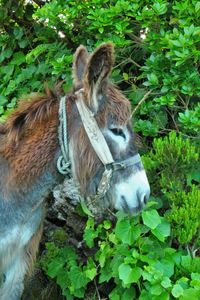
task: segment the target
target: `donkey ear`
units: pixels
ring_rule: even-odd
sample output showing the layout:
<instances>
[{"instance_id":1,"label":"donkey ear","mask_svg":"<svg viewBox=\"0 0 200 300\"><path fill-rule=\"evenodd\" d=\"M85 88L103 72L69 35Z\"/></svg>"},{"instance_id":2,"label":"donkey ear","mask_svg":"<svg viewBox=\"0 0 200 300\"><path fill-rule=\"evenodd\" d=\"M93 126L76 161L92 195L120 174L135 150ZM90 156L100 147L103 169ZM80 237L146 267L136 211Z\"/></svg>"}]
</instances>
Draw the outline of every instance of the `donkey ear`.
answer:
<instances>
[{"instance_id":1,"label":"donkey ear","mask_svg":"<svg viewBox=\"0 0 200 300\"><path fill-rule=\"evenodd\" d=\"M73 81L74 85L78 85L81 84L83 77L83 76L88 59L89 55L86 48L82 45L80 45L77 49L74 55L73 66Z\"/></svg>"},{"instance_id":2,"label":"donkey ear","mask_svg":"<svg viewBox=\"0 0 200 300\"><path fill-rule=\"evenodd\" d=\"M88 62L86 69L85 68L84 81L85 87L91 92L90 98L94 93L97 94L101 91L102 83L107 79L109 74L111 71L113 64L114 60L113 56L114 50L113 44L111 42L103 44L97 48L91 56Z\"/></svg>"}]
</instances>

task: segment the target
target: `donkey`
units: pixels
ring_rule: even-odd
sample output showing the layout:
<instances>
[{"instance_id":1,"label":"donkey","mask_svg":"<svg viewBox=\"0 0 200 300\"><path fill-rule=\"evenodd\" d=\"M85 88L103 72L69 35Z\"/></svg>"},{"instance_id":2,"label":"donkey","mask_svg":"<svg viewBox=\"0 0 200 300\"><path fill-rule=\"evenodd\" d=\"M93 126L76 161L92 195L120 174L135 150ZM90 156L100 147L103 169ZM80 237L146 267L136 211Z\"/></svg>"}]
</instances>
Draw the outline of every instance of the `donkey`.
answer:
<instances>
[{"instance_id":1,"label":"donkey","mask_svg":"<svg viewBox=\"0 0 200 300\"><path fill-rule=\"evenodd\" d=\"M67 128L63 127L63 134L68 135L67 140L68 154L71 165L71 175L78 183L80 187L80 192L84 197L93 196L100 192L99 185L104 188L103 194L98 199L103 206L110 205L116 209L125 211L133 214L139 212L145 205L149 197L150 190L147 178L136 148L134 135L130 123L130 103L108 79L113 65L113 43L106 43L99 46L90 56L84 46L79 46L74 56L73 69L73 90L62 99L66 110ZM65 175L58 173L57 162L63 151L58 138L60 95L55 91L46 90L44 95L33 95L25 101L21 101L18 108L11 114L5 124L0 126L0 279L0 300L18 300L22 296L25 275L32 269L42 232L42 225L44 217L44 203L45 199L54 186L63 181ZM81 101L96 127L97 135L101 136L95 147L96 134L90 135L88 131L93 130L81 114L81 109L76 104Z\"/></svg>"}]
</instances>

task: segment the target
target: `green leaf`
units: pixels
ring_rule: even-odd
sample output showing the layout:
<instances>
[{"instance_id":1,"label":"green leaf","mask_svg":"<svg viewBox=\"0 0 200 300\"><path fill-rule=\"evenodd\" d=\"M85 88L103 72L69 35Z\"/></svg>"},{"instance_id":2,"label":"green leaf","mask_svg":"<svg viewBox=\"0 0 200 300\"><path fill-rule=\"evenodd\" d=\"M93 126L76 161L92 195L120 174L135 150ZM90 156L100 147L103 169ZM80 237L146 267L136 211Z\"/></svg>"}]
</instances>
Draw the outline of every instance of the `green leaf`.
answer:
<instances>
[{"instance_id":1,"label":"green leaf","mask_svg":"<svg viewBox=\"0 0 200 300\"><path fill-rule=\"evenodd\" d=\"M152 73L150 74L148 74L147 77L149 81L152 85L157 85L158 83L158 78L156 74Z\"/></svg>"},{"instance_id":2,"label":"green leaf","mask_svg":"<svg viewBox=\"0 0 200 300\"><path fill-rule=\"evenodd\" d=\"M62 293L64 297L65 295L66 297L66 299L69 300L74 300L73 294L72 296L69 290L70 289L63 289Z\"/></svg>"},{"instance_id":3,"label":"green leaf","mask_svg":"<svg viewBox=\"0 0 200 300\"><path fill-rule=\"evenodd\" d=\"M131 300L135 299L136 293L135 294L135 289L133 287L129 287L131 288L125 290L125 291L122 295L121 299L124 300Z\"/></svg>"},{"instance_id":4,"label":"green leaf","mask_svg":"<svg viewBox=\"0 0 200 300\"><path fill-rule=\"evenodd\" d=\"M192 263L192 257L189 255L185 255L187 256L182 256L181 259L181 266L182 266L187 270L189 271L191 269Z\"/></svg>"},{"instance_id":5,"label":"green leaf","mask_svg":"<svg viewBox=\"0 0 200 300\"><path fill-rule=\"evenodd\" d=\"M167 291L163 291L161 294L153 297L152 300L167 300L171 299L169 293Z\"/></svg>"},{"instance_id":6,"label":"green leaf","mask_svg":"<svg viewBox=\"0 0 200 300\"><path fill-rule=\"evenodd\" d=\"M116 289L115 287L109 295L109 299L112 300L121 300L121 287L116 287Z\"/></svg>"},{"instance_id":7,"label":"green leaf","mask_svg":"<svg viewBox=\"0 0 200 300\"><path fill-rule=\"evenodd\" d=\"M145 225L152 229L155 229L160 223L161 225L161 218L157 212L156 210L152 210L148 211L143 211L142 214L142 218Z\"/></svg>"},{"instance_id":8,"label":"green leaf","mask_svg":"<svg viewBox=\"0 0 200 300\"><path fill-rule=\"evenodd\" d=\"M65 289L70 283L69 275L66 269L62 268L64 269L61 269L57 275L57 277L56 281L59 286L63 289Z\"/></svg>"},{"instance_id":9,"label":"green leaf","mask_svg":"<svg viewBox=\"0 0 200 300\"><path fill-rule=\"evenodd\" d=\"M56 277L59 272L63 267L64 265L64 263L62 259L60 260L56 258L57 259L55 259L51 262L49 263L48 268L47 274L52 278Z\"/></svg>"},{"instance_id":10,"label":"green leaf","mask_svg":"<svg viewBox=\"0 0 200 300\"><path fill-rule=\"evenodd\" d=\"M153 267L160 272L166 277L170 277L169 278L174 274L174 264L173 260L168 259L164 258L163 259L156 261L158 262L152 263L152 265Z\"/></svg>"},{"instance_id":11,"label":"green leaf","mask_svg":"<svg viewBox=\"0 0 200 300\"><path fill-rule=\"evenodd\" d=\"M103 227L107 230L109 230L110 229L112 224L111 223L109 220L105 220L103 223Z\"/></svg>"},{"instance_id":12,"label":"green leaf","mask_svg":"<svg viewBox=\"0 0 200 300\"><path fill-rule=\"evenodd\" d=\"M129 77L130 76L126 73L123 73L123 77L125 81L128 81Z\"/></svg>"},{"instance_id":13,"label":"green leaf","mask_svg":"<svg viewBox=\"0 0 200 300\"><path fill-rule=\"evenodd\" d=\"M19 51L21 52L17 52L13 55L13 59L11 60L10 64L17 65L19 66L20 65L25 62L25 54L24 56L23 52Z\"/></svg>"},{"instance_id":14,"label":"green leaf","mask_svg":"<svg viewBox=\"0 0 200 300\"><path fill-rule=\"evenodd\" d=\"M166 277L161 281L161 285L166 289L172 286L171 281L168 277Z\"/></svg>"},{"instance_id":15,"label":"green leaf","mask_svg":"<svg viewBox=\"0 0 200 300\"><path fill-rule=\"evenodd\" d=\"M28 40L26 39L22 39L24 40L19 40L19 42L18 43L20 48L24 49L28 44Z\"/></svg>"},{"instance_id":16,"label":"green leaf","mask_svg":"<svg viewBox=\"0 0 200 300\"><path fill-rule=\"evenodd\" d=\"M107 282L113 277L113 273L109 263L106 263L104 267L102 268L101 268L100 272L99 283L106 282Z\"/></svg>"},{"instance_id":17,"label":"green leaf","mask_svg":"<svg viewBox=\"0 0 200 300\"><path fill-rule=\"evenodd\" d=\"M138 281L142 274L142 269L138 267L133 268L129 265L122 263L119 267L118 272L119 270L119 277L123 282L124 284L128 284L133 283Z\"/></svg>"},{"instance_id":18,"label":"green leaf","mask_svg":"<svg viewBox=\"0 0 200 300\"><path fill-rule=\"evenodd\" d=\"M91 268L93 269L87 269L85 272L86 277L90 279L91 280L95 279L94 278L97 274L97 269L95 268Z\"/></svg>"},{"instance_id":19,"label":"green leaf","mask_svg":"<svg viewBox=\"0 0 200 300\"><path fill-rule=\"evenodd\" d=\"M163 291L163 290L162 286L158 283L158 284L153 285L150 290L151 294L154 295L160 295Z\"/></svg>"},{"instance_id":20,"label":"green leaf","mask_svg":"<svg viewBox=\"0 0 200 300\"><path fill-rule=\"evenodd\" d=\"M162 3L156 2L152 7L155 12L159 15L161 15L167 12L167 3Z\"/></svg>"},{"instance_id":21,"label":"green leaf","mask_svg":"<svg viewBox=\"0 0 200 300\"><path fill-rule=\"evenodd\" d=\"M40 55L53 47L53 45L51 44L41 44L37 46L33 49L26 55L26 59L27 63L31 63Z\"/></svg>"},{"instance_id":22,"label":"green leaf","mask_svg":"<svg viewBox=\"0 0 200 300\"><path fill-rule=\"evenodd\" d=\"M187 185L192 186L193 182L192 182L193 180L199 183L200 183L200 167L199 170L192 170L187 176Z\"/></svg>"},{"instance_id":23,"label":"green leaf","mask_svg":"<svg viewBox=\"0 0 200 300\"><path fill-rule=\"evenodd\" d=\"M14 51L10 48L6 48L3 52L2 55L3 53L3 58L10 58L12 56L13 52Z\"/></svg>"},{"instance_id":24,"label":"green leaf","mask_svg":"<svg viewBox=\"0 0 200 300\"><path fill-rule=\"evenodd\" d=\"M116 253L113 258L111 262L109 267L110 267L112 271L113 277L118 277L118 270L119 266L123 263L123 258L118 252L117 250Z\"/></svg>"},{"instance_id":25,"label":"green leaf","mask_svg":"<svg viewBox=\"0 0 200 300\"><path fill-rule=\"evenodd\" d=\"M200 9L200 1L197 1L195 5L195 12L197 13Z\"/></svg>"},{"instance_id":26,"label":"green leaf","mask_svg":"<svg viewBox=\"0 0 200 300\"><path fill-rule=\"evenodd\" d=\"M84 288L79 288L81 289L75 289L74 293L73 293L75 297L82 299L84 298L85 290ZM66 299L68 300L68 298Z\"/></svg>"},{"instance_id":27,"label":"green leaf","mask_svg":"<svg viewBox=\"0 0 200 300\"><path fill-rule=\"evenodd\" d=\"M2 106L0 106L0 114L1 116L4 112L4 107Z\"/></svg>"},{"instance_id":28,"label":"green leaf","mask_svg":"<svg viewBox=\"0 0 200 300\"><path fill-rule=\"evenodd\" d=\"M94 226L94 220L90 218L89 218L87 222L86 227L84 233L84 239L88 247L90 247L90 248L94 246L94 240L98 235L99 234L95 231Z\"/></svg>"},{"instance_id":29,"label":"green leaf","mask_svg":"<svg viewBox=\"0 0 200 300\"><path fill-rule=\"evenodd\" d=\"M199 288L198 290L193 288L189 288L185 290L184 291L182 296L180 296L180 300L199 300L200 298L200 292Z\"/></svg>"},{"instance_id":30,"label":"green leaf","mask_svg":"<svg viewBox=\"0 0 200 300\"><path fill-rule=\"evenodd\" d=\"M75 289L79 289L86 286L89 281L86 277L81 268L77 266L73 266L73 268L72 266L69 272L69 277Z\"/></svg>"},{"instance_id":31,"label":"green leaf","mask_svg":"<svg viewBox=\"0 0 200 300\"><path fill-rule=\"evenodd\" d=\"M116 226L115 230L116 234L116 236L124 243L128 243L126 244L132 245L134 240L133 229L131 226L130 221L127 219L121 219L123 220L118 220Z\"/></svg>"},{"instance_id":32,"label":"green leaf","mask_svg":"<svg viewBox=\"0 0 200 300\"><path fill-rule=\"evenodd\" d=\"M200 281L200 273L191 273L191 277L193 280L197 280ZM200 287L200 286L199 285L199 287Z\"/></svg>"},{"instance_id":33,"label":"green leaf","mask_svg":"<svg viewBox=\"0 0 200 300\"><path fill-rule=\"evenodd\" d=\"M158 225L155 229L151 230L151 231L160 241L164 242L165 238L169 236L170 236L170 225L163 217L162 219L162 223Z\"/></svg>"},{"instance_id":34,"label":"green leaf","mask_svg":"<svg viewBox=\"0 0 200 300\"><path fill-rule=\"evenodd\" d=\"M171 292L174 297L177 298L181 296L182 294L183 296L183 291L184 291L181 285L179 284L175 284L174 287L173 287Z\"/></svg>"},{"instance_id":35,"label":"green leaf","mask_svg":"<svg viewBox=\"0 0 200 300\"><path fill-rule=\"evenodd\" d=\"M16 38L16 39L20 40L22 38L23 34L23 29L20 27L15 27L13 33L14 31L14 34Z\"/></svg>"},{"instance_id":36,"label":"green leaf","mask_svg":"<svg viewBox=\"0 0 200 300\"><path fill-rule=\"evenodd\" d=\"M147 292L144 288L141 292L139 299L140 300L150 300L149 295L149 291Z\"/></svg>"},{"instance_id":37,"label":"green leaf","mask_svg":"<svg viewBox=\"0 0 200 300\"><path fill-rule=\"evenodd\" d=\"M94 216L90 210L89 210L84 201L81 201L80 204L83 211L87 216L94 217Z\"/></svg>"}]
</instances>

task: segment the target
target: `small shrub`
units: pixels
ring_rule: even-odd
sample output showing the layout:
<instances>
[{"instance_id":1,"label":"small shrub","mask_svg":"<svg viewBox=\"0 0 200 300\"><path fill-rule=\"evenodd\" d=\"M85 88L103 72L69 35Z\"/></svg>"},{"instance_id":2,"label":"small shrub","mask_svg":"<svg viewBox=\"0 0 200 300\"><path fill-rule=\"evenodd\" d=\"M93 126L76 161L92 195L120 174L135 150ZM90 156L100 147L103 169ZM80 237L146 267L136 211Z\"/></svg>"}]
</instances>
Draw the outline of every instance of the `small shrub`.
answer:
<instances>
[{"instance_id":1,"label":"small shrub","mask_svg":"<svg viewBox=\"0 0 200 300\"><path fill-rule=\"evenodd\" d=\"M164 193L170 191L176 192L187 188L188 178L193 172L199 168L198 162L199 160L199 150L194 143L192 144L190 140L183 137L181 134L177 135L175 131L171 131L167 137L154 139L153 144L153 148L148 154L143 157L144 164L146 169L150 172L149 178L152 179L152 185L157 186L157 192L160 188Z\"/></svg>"},{"instance_id":2,"label":"small shrub","mask_svg":"<svg viewBox=\"0 0 200 300\"><path fill-rule=\"evenodd\" d=\"M173 236L177 238L180 244L187 244L192 242L193 248L193 252L200 245L199 242L200 224L199 220L200 210L200 190L197 186L193 185L190 192L186 193L185 191L181 191L174 193L170 193L169 196L171 209L168 215L168 219L172 225L173 231Z\"/></svg>"}]
</instances>

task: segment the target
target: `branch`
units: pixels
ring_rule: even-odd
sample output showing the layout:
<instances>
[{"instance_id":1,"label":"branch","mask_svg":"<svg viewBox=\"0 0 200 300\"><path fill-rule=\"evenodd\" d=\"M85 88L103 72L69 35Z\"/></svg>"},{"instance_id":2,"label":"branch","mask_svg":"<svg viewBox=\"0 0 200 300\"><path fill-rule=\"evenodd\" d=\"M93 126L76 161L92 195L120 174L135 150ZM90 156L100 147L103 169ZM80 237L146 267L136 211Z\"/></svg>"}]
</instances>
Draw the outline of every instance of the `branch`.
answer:
<instances>
[{"instance_id":1,"label":"branch","mask_svg":"<svg viewBox=\"0 0 200 300\"><path fill-rule=\"evenodd\" d=\"M127 33L127 34L129 37L130 38L136 43L138 44L142 44L143 42L143 40L139 37L132 33Z\"/></svg>"},{"instance_id":2,"label":"branch","mask_svg":"<svg viewBox=\"0 0 200 300\"><path fill-rule=\"evenodd\" d=\"M141 68L141 65L140 65L135 61L131 58L129 58L129 61L133 63L133 64L139 68Z\"/></svg>"},{"instance_id":3,"label":"branch","mask_svg":"<svg viewBox=\"0 0 200 300\"><path fill-rule=\"evenodd\" d=\"M148 91L138 103L137 105L133 110L131 114L130 119L132 118L135 113L141 105L147 98L152 92L152 90L151 90L149 91Z\"/></svg>"}]
</instances>

